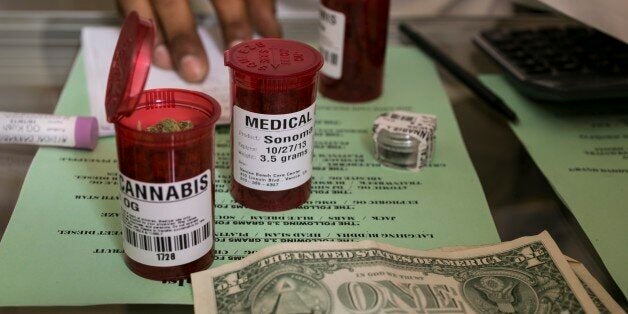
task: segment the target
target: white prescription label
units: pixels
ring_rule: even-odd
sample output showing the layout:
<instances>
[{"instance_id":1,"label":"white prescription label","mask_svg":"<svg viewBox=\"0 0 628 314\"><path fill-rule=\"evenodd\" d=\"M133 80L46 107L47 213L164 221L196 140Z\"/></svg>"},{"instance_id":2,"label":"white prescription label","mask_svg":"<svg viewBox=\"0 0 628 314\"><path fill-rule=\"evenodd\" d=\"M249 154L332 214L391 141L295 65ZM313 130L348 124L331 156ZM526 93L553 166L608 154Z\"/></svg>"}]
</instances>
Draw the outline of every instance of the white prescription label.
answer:
<instances>
[{"instance_id":1,"label":"white prescription label","mask_svg":"<svg viewBox=\"0 0 628 314\"><path fill-rule=\"evenodd\" d=\"M123 239L123 247L126 254L132 259L142 264L162 267L182 265L193 261L203 256L213 247L213 237L211 171L208 170L193 178L173 183L148 183L134 180L119 173L119 181L122 211Z\"/></svg>"},{"instance_id":2,"label":"white prescription label","mask_svg":"<svg viewBox=\"0 0 628 314\"><path fill-rule=\"evenodd\" d=\"M342 75L343 55L345 31L345 15L340 12L332 10L321 5L319 11L320 16L319 21L320 34L319 41L320 49L325 61L321 71L324 75L336 79L340 79Z\"/></svg>"},{"instance_id":3,"label":"white prescription label","mask_svg":"<svg viewBox=\"0 0 628 314\"><path fill-rule=\"evenodd\" d=\"M237 106L233 106L233 159L234 179L239 183L252 189L268 191L280 191L297 187L305 183L311 178L315 103L307 108L294 113L273 115L253 113Z\"/></svg>"},{"instance_id":4,"label":"white prescription label","mask_svg":"<svg viewBox=\"0 0 628 314\"><path fill-rule=\"evenodd\" d=\"M51 145L71 147L75 146L75 129L76 117L55 116L51 115L23 113L18 113L0 112L0 143Z\"/></svg>"}]
</instances>

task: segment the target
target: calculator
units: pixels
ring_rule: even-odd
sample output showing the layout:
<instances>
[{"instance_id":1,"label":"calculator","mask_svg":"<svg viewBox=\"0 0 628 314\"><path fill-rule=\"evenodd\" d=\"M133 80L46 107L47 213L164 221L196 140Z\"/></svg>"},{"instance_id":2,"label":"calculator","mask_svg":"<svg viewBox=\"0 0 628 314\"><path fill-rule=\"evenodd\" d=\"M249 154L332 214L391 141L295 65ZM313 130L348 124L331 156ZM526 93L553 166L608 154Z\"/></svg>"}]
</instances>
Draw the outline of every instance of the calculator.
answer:
<instances>
[{"instance_id":1,"label":"calculator","mask_svg":"<svg viewBox=\"0 0 628 314\"><path fill-rule=\"evenodd\" d=\"M568 102L617 98L628 98L628 44L593 29L585 27L569 26L567 27L555 27L516 29L494 29L482 32L475 36L474 42L495 61L505 72L508 78L521 93L535 99L559 102Z\"/></svg>"}]
</instances>

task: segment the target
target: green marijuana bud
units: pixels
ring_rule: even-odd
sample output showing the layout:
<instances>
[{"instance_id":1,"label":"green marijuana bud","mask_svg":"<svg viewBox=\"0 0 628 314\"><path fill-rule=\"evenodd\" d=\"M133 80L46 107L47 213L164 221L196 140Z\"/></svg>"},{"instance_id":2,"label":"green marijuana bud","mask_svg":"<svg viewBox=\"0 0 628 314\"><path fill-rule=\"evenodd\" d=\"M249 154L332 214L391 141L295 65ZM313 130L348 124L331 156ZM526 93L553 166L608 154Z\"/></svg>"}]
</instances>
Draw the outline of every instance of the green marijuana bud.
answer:
<instances>
[{"instance_id":1,"label":"green marijuana bud","mask_svg":"<svg viewBox=\"0 0 628 314\"><path fill-rule=\"evenodd\" d=\"M181 121L177 122L175 119L167 118L163 120L152 126L147 127L145 131L152 133L167 133L178 132L194 128L192 122L188 120L186 121Z\"/></svg>"}]
</instances>

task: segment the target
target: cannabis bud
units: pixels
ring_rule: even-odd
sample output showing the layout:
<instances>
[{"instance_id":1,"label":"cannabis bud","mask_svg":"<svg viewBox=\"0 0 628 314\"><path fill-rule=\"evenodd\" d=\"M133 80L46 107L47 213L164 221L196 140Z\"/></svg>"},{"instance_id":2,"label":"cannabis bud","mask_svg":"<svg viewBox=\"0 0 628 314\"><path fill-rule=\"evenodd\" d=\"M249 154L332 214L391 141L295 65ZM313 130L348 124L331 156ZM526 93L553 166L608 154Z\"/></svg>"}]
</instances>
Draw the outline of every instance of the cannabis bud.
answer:
<instances>
[{"instance_id":1,"label":"cannabis bud","mask_svg":"<svg viewBox=\"0 0 628 314\"><path fill-rule=\"evenodd\" d=\"M178 132L188 130L193 128L193 124L190 120L185 121L181 121L177 122L175 119L167 118L163 120L152 126L148 126L146 129L147 132L154 133L167 133Z\"/></svg>"}]
</instances>

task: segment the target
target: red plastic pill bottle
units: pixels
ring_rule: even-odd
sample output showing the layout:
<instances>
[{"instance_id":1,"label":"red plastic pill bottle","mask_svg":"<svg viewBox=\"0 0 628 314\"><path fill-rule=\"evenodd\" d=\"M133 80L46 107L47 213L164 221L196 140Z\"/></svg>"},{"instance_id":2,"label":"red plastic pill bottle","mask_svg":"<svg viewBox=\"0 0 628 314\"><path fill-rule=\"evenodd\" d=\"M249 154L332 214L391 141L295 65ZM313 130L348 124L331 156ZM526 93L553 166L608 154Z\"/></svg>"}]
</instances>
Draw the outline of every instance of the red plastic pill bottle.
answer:
<instances>
[{"instance_id":1,"label":"red plastic pill bottle","mask_svg":"<svg viewBox=\"0 0 628 314\"><path fill-rule=\"evenodd\" d=\"M297 207L309 199L312 170L312 160L317 74L323 63L321 53L308 45L295 41L280 39L261 39L245 42L237 45L225 52L225 64L231 68L232 118L231 130L232 168L231 193L235 200L246 207L264 211L281 211Z\"/></svg>"},{"instance_id":2,"label":"red plastic pill bottle","mask_svg":"<svg viewBox=\"0 0 628 314\"><path fill-rule=\"evenodd\" d=\"M322 0L320 8L320 37L319 41L320 49L324 57L325 63L321 71L320 90L323 95L332 99L345 102L363 102L375 99L381 95L383 88L383 79L390 1L386 0Z\"/></svg>"},{"instance_id":3,"label":"red plastic pill bottle","mask_svg":"<svg viewBox=\"0 0 628 314\"><path fill-rule=\"evenodd\" d=\"M220 115L220 107L216 100L202 93L178 89L165 89L143 90L149 69L154 29L150 21L141 20L136 13L132 13L125 20L111 65L106 97L107 119L115 125L119 170L119 181L123 238L126 265L137 275L154 280L176 280L189 277L190 273L205 269L210 266L214 257L214 125ZM166 118L193 123L191 129L169 133L153 133L146 131L146 127L155 125Z\"/></svg>"}]
</instances>

